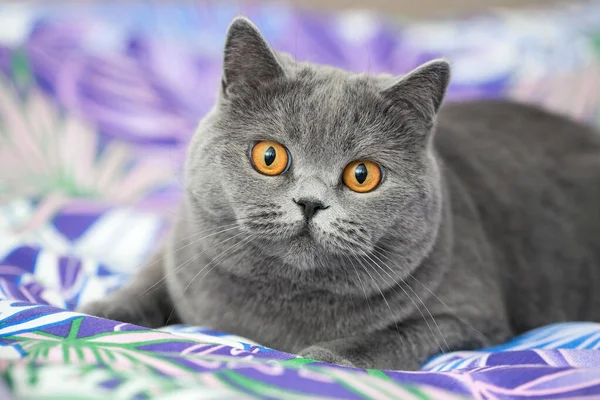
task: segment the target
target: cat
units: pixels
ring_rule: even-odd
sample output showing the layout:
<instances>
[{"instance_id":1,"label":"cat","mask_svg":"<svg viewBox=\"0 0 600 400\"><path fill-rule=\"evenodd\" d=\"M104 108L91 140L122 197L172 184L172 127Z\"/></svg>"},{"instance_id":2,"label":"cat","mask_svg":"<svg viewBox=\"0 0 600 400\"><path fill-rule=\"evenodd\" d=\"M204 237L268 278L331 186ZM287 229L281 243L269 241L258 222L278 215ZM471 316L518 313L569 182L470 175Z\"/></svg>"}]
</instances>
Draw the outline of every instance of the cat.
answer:
<instances>
[{"instance_id":1,"label":"cat","mask_svg":"<svg viewBox=\"0 0 600 400\"><path fill-rule=\"evenodd\" d=\"M224 51L223 78L215 108L201 121L189 145L184 178L185 194L170 236L156 255L127 286L80 310L90 314L149 327L182 322L240 335L269 347L327 363L364 368L416 370L431 357L442 352L476 349L504 342L518 333L557 321L600 320L600 136L589 127L527 105L494 100L443 104L451 73L448 61L435 59L402 76L355 74L331 67L295 61L288 55L273 51L251 21L238 16L229 27Z\"/></svg>"}]
</instances>

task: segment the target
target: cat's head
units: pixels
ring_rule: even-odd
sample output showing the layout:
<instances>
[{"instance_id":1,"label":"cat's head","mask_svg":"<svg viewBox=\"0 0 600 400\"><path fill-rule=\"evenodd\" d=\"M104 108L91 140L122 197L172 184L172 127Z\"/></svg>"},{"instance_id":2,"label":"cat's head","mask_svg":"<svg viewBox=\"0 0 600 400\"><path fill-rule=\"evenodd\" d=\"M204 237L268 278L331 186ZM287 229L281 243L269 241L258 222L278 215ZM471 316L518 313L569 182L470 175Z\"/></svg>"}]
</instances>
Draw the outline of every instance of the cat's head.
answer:
<instances>
[{"instance_id":1,"label":"cat's head","mask_svg":"<svg viewBox=\"0 0 600 400\"><path fill-rule=\"evenodd\" d=\"M443 100L449 78L449 64L440 60L428 63L402 77L358 75L327 67L295 62L287 55L276 53L270 48L254 25L244 18L238 18L231 25L226 41L222 88L216 108L202 121L190 148L185 182L197 213L217 221L236 221L242 229L239 239L254 238L251 243L267 255L275 257L294 267L302 268L327 267L332 259L361 259L377 250L399 253L406 263L417 262L432 245L440 218L440 178L431 143L437 112Z\"/></svg>"}]
</instances>

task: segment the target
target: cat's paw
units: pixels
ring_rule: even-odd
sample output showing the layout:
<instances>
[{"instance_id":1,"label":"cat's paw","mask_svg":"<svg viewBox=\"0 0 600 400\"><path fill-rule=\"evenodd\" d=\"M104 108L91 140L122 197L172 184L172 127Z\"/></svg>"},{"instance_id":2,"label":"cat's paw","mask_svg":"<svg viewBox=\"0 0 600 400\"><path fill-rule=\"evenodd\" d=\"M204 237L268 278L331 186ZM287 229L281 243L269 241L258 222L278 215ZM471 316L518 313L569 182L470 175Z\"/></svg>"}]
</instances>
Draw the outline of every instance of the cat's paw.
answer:
<instances>
[{"instance_id":1,"label":"cat's paw","mask_svg":"<svg viewBox=\"0 0 600 400\"><path fill-rule=\"evenodd\" d=\"M301 357L337 365L349 367L355 367L355 365L349 360L329 349L319 346L311 346L300 352Z\"/></svg>"},{"instance_id":2,"label":"cat's paw","mask_svg":"<svg viewBox=\"0 0 600 400\"><path fill-rule=\"evenodd\" d=\"M144 318L140 313L136 312L135 308L131 305L124 305L113 302L103 300L99 300L83 305L75 311L85 314L111 320L142 326L148 326L149 324L148 318Z\"/></svg>"},{"instance_id":3,"label":"cat's paw","mask_svg":"<svg viewBox=\"0 0 600 400\"><path fill-rule=\"evenodd\" d=\"M128 313L123 310L122 311L120 306L112 304L109 302L102 300L98 300L82 305L75 310L80 313L98 317L108 319L121 320L115 317L117 317Z\"/></svg>"}]
</instances>

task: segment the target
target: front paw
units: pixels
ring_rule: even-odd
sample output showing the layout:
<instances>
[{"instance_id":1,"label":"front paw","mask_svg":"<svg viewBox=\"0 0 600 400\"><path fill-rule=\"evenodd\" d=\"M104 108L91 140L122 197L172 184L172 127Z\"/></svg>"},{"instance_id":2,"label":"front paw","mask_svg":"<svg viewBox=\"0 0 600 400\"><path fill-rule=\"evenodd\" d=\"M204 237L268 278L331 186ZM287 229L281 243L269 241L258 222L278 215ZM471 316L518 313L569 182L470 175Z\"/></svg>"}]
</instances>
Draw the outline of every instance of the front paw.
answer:
<instances>
[{"instance_id":1,"label":"front paw","mask_svg":"<svg viewBox=\"0 0 600 400\"><path fill-rule=\"evenodd\" d=\"M111 319L121 321L121 317L129 313L121 308L123 307L104 300L98 300L79 306L76 310L77 312L89 315L107 319Z\"/></svg>"},{"instance_id":2,"label":"front paw","mask_svg":"<svg viewBox=\"0 0 600 400\"><path fill-rule=\"evenodd\" d=\"M312 346L307 348L300 352L301 357L314 360L342 366L351 367L356 367L352 362L331 350L323 347L317 346Z\"/></svg>"},{"instance_id":3,"label":"front paw","mask_svg":"<svg viewBox=\"0 0 600 400\"><path fill-rule=\"evenodd\" d=\"M104 300L99 300L84 305L75 310L78 312L102 318L142 326L150 326L147 316L146 318L134 309L136 308L131 305L127 306L120 304Z\"/></svg>"}]
</instances>

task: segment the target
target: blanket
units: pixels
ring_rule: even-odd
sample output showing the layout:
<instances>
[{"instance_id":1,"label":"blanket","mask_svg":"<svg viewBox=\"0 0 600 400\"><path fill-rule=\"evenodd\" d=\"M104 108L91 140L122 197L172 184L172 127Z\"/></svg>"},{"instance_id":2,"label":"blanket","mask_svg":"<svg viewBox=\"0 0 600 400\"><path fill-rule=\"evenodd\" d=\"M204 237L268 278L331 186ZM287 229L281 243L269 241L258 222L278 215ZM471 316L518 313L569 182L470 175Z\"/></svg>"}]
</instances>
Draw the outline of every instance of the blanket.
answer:
<instances>
[{"instance_id":1,"label":"blanket","mask_svg":"<svg viewBox=\"0 0 600 400\"><path fill-rule=\"evenodd\" d=\"M442 55L450 59L455 69L448 99L510 98L534 103L594 125L600 125L600 4L592 3L511 13L499 11L467 19L411 22L360 12L321 14L271 4L242 6L228 3L70 3L46 5L16 3L0 4L0 378L0 399L259 399L270 398L311 399L451 399L600 398L600 324L570 322L541 328L494 348L438 355L416 372L365 370L334 366L284 353L227 333L182 324L153 330L72 312L78 305L100 297L124 284L163 239L182 193L181 174L185 147L199 119L210 109L219 86L222 44L228 23L240 12L253 19L273 45L294 55L297 59L325 63L355 71L403 73L429 59Z\"/></svg>"}]
</instances>

